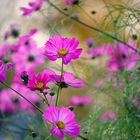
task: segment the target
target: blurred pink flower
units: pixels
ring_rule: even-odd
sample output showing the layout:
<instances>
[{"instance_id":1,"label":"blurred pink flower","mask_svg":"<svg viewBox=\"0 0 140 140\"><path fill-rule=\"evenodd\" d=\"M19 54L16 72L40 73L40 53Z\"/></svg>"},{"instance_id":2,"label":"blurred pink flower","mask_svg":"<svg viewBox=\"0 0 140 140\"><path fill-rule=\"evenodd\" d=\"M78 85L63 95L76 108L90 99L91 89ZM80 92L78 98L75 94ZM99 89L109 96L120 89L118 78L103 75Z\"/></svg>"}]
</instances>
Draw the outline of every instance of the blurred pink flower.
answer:
<instances>
[{"instance_id":1,"label":"blurred pink flower","mask_svg":"<svg viewBox=\"0 0 140 140\"><path fill-rule=\"evenodd\" d=\"M89 48L87 51L87 54L92 57L96 57L106 54L107 55L111 54L109 53L112 52L113 45L111 44L103 44L105 45L101 45L93 48Z\"/></svg>"},{"instance_id":2,"label":"blurred pink flower","mask_svg":"<svg viewBox=\"0 0 140 140\"><path fill-rule=\"evenodd\" d=\"M16 107L13 102L11 98L12 97L10 92L12 92L8 89L4 89L0 91L0 110L3 112L15 112L16 111ZM14 95L13 96L14 98Z\"/></svg>"},{"instance_id":3,"label":"blurred pink flower","mask_svg":"<svg viewBox=\"0 0 140 140\"><path fill-rule=\"evenodd\" d=\"M140 99L136 98L132 100L132 102L135 106L140 107Z\"/></svg>"},{"instance_id":4,"label":"blurred pink flower","mask_svg":"<svg viewBox=\"0 0 140 140\"><path fill-rule=\"evenodd\" d=\"M40 101L40 97L36 94L30 90L25 86L21 85L22 84L13 83L11 87L17 91L25 97L30 101L35 104L38 104ZM36 109L29 103L23 98L19 95L17 94L13 91L11 91L11 96L12 94L13 98L12 100L17 99L18 101L19 102L15 102L15 106L16 105L18 110L20 110L20 109L27 112L30 111L36 111Z\"/></svg>"},{"instance_id":5,"label":"blurred pink flower","mask_svg":"<svg viewBox=\"0 0 140 140\"><path fill-rule=\"evenodd\" d=\"M5 41L5 43L4 41L1 45L0 43L0 59L2 59L8 54L11 49L11 45Z\"/></svg>"},{"instance_id":6,"label":"blurred pink flower","mask_svg":"<svg viewBox=\"0 0 140 140\"><path fill-rule=\"evenodd\" d=\"M79 43L77 39L73 38L63 38L59 35L53 35L47 42L45 45L45 56L49 59L53 61L57 60L58 58L62 58L62 60L65 65L69 63L72 59L76 59L79 58L80 53L81 55L82 50L81 48L77 49L77 47Z\"/></svg>"},{"instance_id":7,"label":"blurred pink flower","mask_svg":"<svg viewBox=\"0 0 140 140\"><path fill-rule=\"evenodd\" d=\"M20 73L24 71L28 71L36 68L39 66L44 63L44 58L43 53L41 48L37 48L37 46L31 46L29 47L21 46L17 52L13 53L12 58L15 65L15 69L17 73Z\"/></svg>"},{"instance_id":8,"label":"blurred pink flower","mask_svg":"<svg viewBox=\"0 0 140 140\"><path fill-rule=\"evenodd\" d=\"M29 8L23 7L19 8L23 11L22 16L27 16L33 13L34 12L39 10L43 4L44 0L34 0L34 2L31 2L27 5L29 5Z\"/></svg>"},{"instance_id":9,"label":"blurred pink flower","mask_svg":"<svg viewBox=\"0 0 140 140\"><path fill-rule=\"evenodd\" d=\"M12 81L13 83L21 84L21 85L26 85L27 86L27 83L28 83L28 76L31 75L35 74L35 69L29 69L28 71L23 71L22 70L18 72L15 72L14 76L13 76L13 80ZM25 75L25 74L27 74ZM26 77L25 77L26 76Z\"/></svg>"},{"instance_id":10,"label":"blurred pink flower","mask_svg":"<svg viewBox=\"0 0 140 140\"><path fill-rule=\"evenodd\" d=\"M107 112L102 113L100 117L100 121L103 122L105 122L109 120L115 120L117 118L115 113L111 111L107 111Z\"/></svg>"},{"instance_id":11,"label":"blurred pink flower","mask_svg":"<svg viewBox=\"0 0 140 140\"><path fill-rule=\"evenodd\" d=\"M9 89L2 89L4 90L0 91L0 110L4 112L14 112L18 110L22 110L27 112L28 111L35 111L35 108L29 103L24 99L16 93L13 91ZM40 102L40 100L39 96L38 96L31 91L27 88L26 87L19 84L17 84L13 83L11 87L17 91L24 96L33 103L35 104Z\"/></svg>"},{"instance_id":12,"label":"blurred pink flower","mask_svg":"<svg viewBox=\"0 0 140 140\"><path fill-rule=\"evenodd\" d=\"M88 53L89 54L95 57L105 54L108 55L109 59L107 63L107 69L110 71L115 71L123 69L127 70L131 70L135 65L138 60L140 59L140 55L135 52L130 48L129 48L125 45L121 43L118 43L117 46L114 44L108 44L97 47L94 48L89 50ZM128 44L132 46L136 49L137 48L135 42L131 41L129 41Z\"/></svg>"},{"instance_id":13,"label":"blurred pink flower","mask_svg":"<svg viewBox=\"0 0 140 140\"><path fill-rule=\"evenodd\" d=\"M7 69L10 70L13 68L13 64L9 62L4 63L4 62L0 60L0 81L5 81L6 79L6 71Z\"/></svg>"},{"instance_id":14,"label":"blurred pink flower","mask_svg":"<svg viewBox=\"0 0 140 140\"><path fill-rule=\"evenodd\" d=\"M104 80L100 79L102 80L96 80L95 82L95 86L99 88L100 87L104 84Z\"/></svg>"},{"instance_id":15,"label":"blurred pink flower","mask_svg":"<svg viewBox=\"0 0 140 140\"><path fill-rule=\"evenodd\" d=\"M32 36L38 31L36 30L38 29L34 28L30 30L27 34L19 36L18 41L17 39L16 43L11 46L11 50L14 52L18 51L19 48L23 46L29 48L31 46L37 46L36 41L32 39Z\"/></svg>"},{"instance_id":16,"label":"blurred pink flower","mask_svg":"<svg viewBox=\"0 0 140 140\"><path fill-rule=\"evenodd\" d=\"M78 88L84 88L84 80L80 79L76 79L74 75L72 73L68 72L64 72L61 78L61 75L57 75L56 73L52 71L50 74L51 81L54 83L55 83L62 88L65 88L69 86L71 87Z\"/></svg>"},{"instance_id":17,"label":"blurred pink flower","mask_svg":"<svg viewBox=\"0 0 140 140\"><path fill-rule=\"evenodd\" d=\"M87 38L85 42L86 44L89 48L93 47L94 41L94 39L92 38Z\"/></svg>"},{"instance_id":18,"label":"blurred pink flower","mask_svg":"<svg viewBox=\"0 0 140 140\"><path fill-rule=\"evenodd\" d=\"M42 92L46 89L48 89L47 84L50 80L50 78L47 72L47 70L46 72L45 70L41 72L36 75L34 74L30 76L29 74L28 87L29 88L32 90L40 90L38 91Z\"/></svg>"},{"instance_id":19,"label":"blurred pink flower","mask_svg":"<svg viewBox=\"0 0 140 140\"><path fill-rule=\"evenodd\" d=\"M118 47L113 49L111 54L110 55L108 63L108 67L109 71L115 71L123 69L127 70L131 70L135 66L136 62L140 59L140 55L135 52L130 48L129 48L125 45L121 43L120 42ZM134 47L135 48L136 48L136 44L132 41L129 41L128 44Z\"/></svg>"},{"instance_id":20,"label":"blurred pink flower","mask_svg":"<svg viewBox=\"0 0 140 140\"><path fill-rule=\"evenodd\" d=\"M12 36L13 37L17 38L19 36L20 32L20 26L17 24L11 24L10 26L10 30L5 33L4 38L6 40L10 37Z\"/></svg>"},{"instance_id":21,"label":"blurred pink flower","mask_svg":"<svg viewBox=\"0 0 140 140\"><path fill-rule=\"evenodd\" d=\"M55 106L51 106L49 107L45 110L43 114L43 118L44 120L49 122L49 123L53 124L53 128L50 131L51 134L56 136L60 139L63 139L64 137L64 133L65 133L69 136L75 138L73 137L77 137L77 135L78 135L80 131L80 127L79 126L75 120L75 114L67 108L65 107L63 107L59 108Z\"/></svg>"},{"instance_id":22,"label":"blurred pink flower","mask_svg":"<svg viewBox=\"0 0 140 140\"><path fill-rule=\"evenodd\" d=\"M65 0L65 4L69 5L74 4L79 4L79 0Z\"/></svg>"},{"instance_id":23,"label":"blurred pink flower","mask_svg":"<svg viewBox=\"0 0 140 140\"><path fill-rule=\"evenodd\" d=\"M81 106L88 104L91 102L92 102L93 98L91 95L85 95L83 96L72 96L70 100L70 104L72 105Z\"/></svg>"}]
</instances>

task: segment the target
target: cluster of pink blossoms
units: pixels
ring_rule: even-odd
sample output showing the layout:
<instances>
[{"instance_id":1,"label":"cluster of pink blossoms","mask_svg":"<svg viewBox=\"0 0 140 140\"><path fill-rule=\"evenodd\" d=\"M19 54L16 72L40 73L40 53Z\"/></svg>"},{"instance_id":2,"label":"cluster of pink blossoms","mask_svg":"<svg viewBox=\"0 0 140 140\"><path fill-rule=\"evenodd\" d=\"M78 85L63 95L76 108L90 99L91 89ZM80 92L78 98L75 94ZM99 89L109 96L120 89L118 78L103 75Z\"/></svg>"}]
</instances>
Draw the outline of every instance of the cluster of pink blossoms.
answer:
<instances>
[{"instance_id":1,"label":"cluster of pink blossoms","mask_svg":"<svg viewBox=\"0 0 140 140\"><path fill-rule=\"evenodd\" d=\"M49 123L50 123L54 126L50 131L51 134L58 137L58 138L63 139L64 137L64 133L71 137L77 137L80 132L80 128L78 124L75 119L75 114L67 107L58 107L58 103L59 93L64 88L72 87L75 88L84 88L84 80L76 78L74 74L70 72L64 71L63 65L67 65L72 61L79 58L82 51L82 49L78 47L79 41L74 38L64 38L57 34L52 36L46 43L44 48L38 48L36 41L31 37L38 31L35 29L31 29L28 34L24 35L19 35L16 40L14 44L8 43L8 39L13 36L8 37L3 44L1 50L7 50L0 54L0 79L1 83L5 82L6 78L7 70L13 68L14 74L11 80L10 88L5 88L1 90L0 95L0 109L4 112L14 112L20 108L25 111L35 111L34 107L26 100L20 97L17 93L19 93L31 102L35 104L40 103L43 97L48 106L43 113L43 119ZM36 70L45 62L45 58L50 59L48 60L55 61L60 59L62 63L61 73L59 75L54 71L50 69L44 69L43 71L36 73ZM90 96L85 96L81 97L71 97L71 105L83 105L87 104L92 101ZM59 89L57 93L52 95L51 86L55 86ZM53 104L55 101L55 105L52 104L52 98L55 94L57 98L53 98ZM34 91L39 91L40 96L34 93ZM9 47L5 49L5 45ZM52 96L50 101L49 96Z\"/></svg>"},{"instance_id":2,"label":"cluster of pink blossoms","mask_svg":"<svg viewBox=\"0 0 140 140\"><path fill-rule=\"evenodd\" d=\"M40 101L40 97L34 94L33 93L30 89L26 87L26 84L22 82L21 76L22 72L26 71L31 74L35 73L35 70L43 64L45 59L43 55L43 53L38 47L36 42L32 37L37 31L37 29L31 29L28 34L15 36L15 33L14 36L13 36L12 32L16 32L20 33L20 29L12 26L13 28L6 32L4 36L4 42L0 45L0 80L1 82L5 82L7 80L6 76L8 71L6 70L12 70L13 75L12 75L11 79L9 78L7 79L11 82L9 86L24 96L34 104L38 104ZM9 88L2 88L0 92L0 109L4 112L14 112L20 109L24 110L25 111L35 111L35 109L33 106L18 95L14 94L14 92L13 91L8 89ZM14 43L12 43L8 40L14 37L14 39L16 39ZM12 34L6 38L5 37L6 36L8 32Z\"/></svg>"},{"instance_id":3,"label":"cluster of pink blossoms","mask_svg":"<svg viewBox=\"0 0 140 140\"><path fill-rule=\"evenodd\" d=\"M67 107L62 107L58 108L56 103L56 106L52 105L51 106L49 102L49 105L43 114L43 119L48 122L52 124L53 124L53 127L50 131L51 134L56 136L61 139L65 138L64 137L64 133L71 137L75 137L79 134L80 130L79 126L75 120L75 116L73 112ZM42 93L47 92L45 91L49 92L49 84L52 83L58 86L59 89L70 87L68 86L75 88L83 88L84 86L84 80L78 79L71 73L69 72L65 72L62 68L62 71L60 75L55 73L52 69L47 69L37 74L30 75L28 81L28 87L32 90L37 90L41 92ZM61 58L62 64L66 65L72 61L74 59L75 59L79 58L79 54L80 55L82 51L81 47L80 49L77 48L79 43L77 39L73 38L62 38L60 35L56 34L58 35L53 35L47 42L45 45L45 50L44 55L50 60L54 61ZM57 93L57 97L58 95L60 93ZM57 99L56 97L56 101L57 103Z\"/></svg>"},{"instance_id":4,"label":"cluster of pink blossoms","mask_svg":"<svg viewBox=\"0 0 140 140\"><path fill-rule=\"evenodd\" d=\"M137 61L140 59L140 55L138 54L133 50L125 45L121 43L116 43L112 44L106 44L99 46L91 48L89 48L87 53L93 58L95 58L102 55L107 55L108 57L107 66L107 70L110 71L116 71L124 69L127 70L131 70L135 66ZM128 43L129 45L133 46L133 48L137 49L136 43L135 42L130 40ZM89 41L87 41L87 46L89 43ZM91 43L91 42L94 43L91 40L90 45Z\"/></svg>"}]
</instances>

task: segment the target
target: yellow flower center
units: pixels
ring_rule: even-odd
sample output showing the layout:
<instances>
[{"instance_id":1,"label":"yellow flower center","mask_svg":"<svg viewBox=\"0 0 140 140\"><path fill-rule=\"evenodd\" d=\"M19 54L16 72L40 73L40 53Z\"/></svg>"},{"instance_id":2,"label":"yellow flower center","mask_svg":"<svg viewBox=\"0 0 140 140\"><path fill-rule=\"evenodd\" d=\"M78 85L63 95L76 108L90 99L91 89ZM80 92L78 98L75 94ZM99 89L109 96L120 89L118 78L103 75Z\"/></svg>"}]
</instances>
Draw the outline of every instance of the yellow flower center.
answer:
<instances>
[{"instance_id":1,"label":"yellow flower center","mask_svg":"<svg viewBox=\"0 0 140 140\"><path fill-rule=\"evenodd\" d=\"M69 52L65 49L63 48L61 49L59 49L58 53L61 55L65 55Z\"/></svg>"},{"instance_id":2,"label":"yellow flower center","mask_svg":"<svg viewBox=\"0 0 140 140\"><path fill-rule=\"evenodd\" d=\"M43 82L39 82L36 84L37 88L41 88L45 85L44 84Z\"/></svg>"},{"instance_id":3,"label":"yellow flower center","mask_svg":"<svg viewBox=\"0 0 140 140\"><path fill-rule=\"evenodd\" d=\"M57 124L58 128L62 129L66 126L65 125L62 121L58 121Z\"/></svg>"}]
</instances>

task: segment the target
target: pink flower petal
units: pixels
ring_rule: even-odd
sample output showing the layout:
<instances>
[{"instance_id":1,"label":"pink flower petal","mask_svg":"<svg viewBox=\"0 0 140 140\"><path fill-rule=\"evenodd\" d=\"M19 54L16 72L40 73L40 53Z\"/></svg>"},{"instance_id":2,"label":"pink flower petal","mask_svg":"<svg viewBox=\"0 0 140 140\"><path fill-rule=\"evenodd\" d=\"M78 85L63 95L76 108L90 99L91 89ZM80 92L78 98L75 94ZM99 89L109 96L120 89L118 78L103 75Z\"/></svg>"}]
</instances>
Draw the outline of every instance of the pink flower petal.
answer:
<instances>
[{"instance_id":1,"label":"pink flower petal","mask_svg":"<svg viewBox=\"0 0 140 140\"><path fill-rule=\"evenodd\" d=\"M60 139L63 139L64 137L64 135L62 131L56 127L54 128L53 128L50 130L51 134L55 135L56 136Z\"/></svg>"},{"instance_id":2,"label":"pink flower petal","mask_svg":"<svg viewBox=\"0 0 140 140\"><path fill-rule=\"evenodd\" d=\"M76 136L80 133L80 129L79 125L74 121L72 121L66 124L65 125L65 126L64 130L61 131L65 132L68 136L73 137L78 137Z\"/></svg>"},{"instance_id":3,"label":"pink flower petal","mask_svg":"<svg viewBox=\"0 0 140 140\"><path fill-rule=\"evenodd\" d=\"M59 119L57 120L63 121L61 122L67 123L74 119L75 118L75 114L67 108L65 107L61 107L60 111L59 112Z\"/></svg>"},{"instance_id":4,"label":"pink flower petal","mask_svg":"<svg viewBox=\"0 0 140 140\"><path fill-rule=\"evenodd\" d=\"M55 124L58 120L59 114L59 109L55 106L51 106L45 110L43 114L43 118L51 123Z\"/></svg>"}]
</instances>

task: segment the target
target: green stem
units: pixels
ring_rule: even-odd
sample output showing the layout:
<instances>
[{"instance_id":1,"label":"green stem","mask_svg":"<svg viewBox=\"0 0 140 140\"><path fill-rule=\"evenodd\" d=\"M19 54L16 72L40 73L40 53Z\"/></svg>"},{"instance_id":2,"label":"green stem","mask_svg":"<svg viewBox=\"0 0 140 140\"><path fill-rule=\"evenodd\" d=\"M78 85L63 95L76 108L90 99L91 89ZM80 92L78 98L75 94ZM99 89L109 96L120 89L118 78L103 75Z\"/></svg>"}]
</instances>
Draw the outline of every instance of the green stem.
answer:
<instances>
[{"instance_id":1,"label":"green stem","mask_svg":"<svg viewBox=\"0 0 140 140\"><path fill-rule=\"evenodd\" d=\"M49 138L53 135L50 134L49 136L45 138L45 140L49 140Z\"/></svg>"},{"instance_id":2,"label":"green stem","mask_svg":"<svg viewBox=\"0 0 140 140\"><path fill-rule=\"evenodd\" d=\"M61 86L59 85L58 87L56 100L56 104L54 105L58 106L59 96L62 90ZM63 64L63 60L61 63L61 71L60 84L61 84L63 73L63 69L64 65Z\"/></svg>"},{"instance_id":3,"label":"green stem","mask_svg":"<svg viewBox=\"0 0 140 140\"><path fill-rule=\"evenodd\" d=\"M83 140L89 140L89 139L84 137L80 135L77 136Z\"/></svg>"},{"instance_id":4,"label":"green stem","mask_svg":"<svg viewBox=\"0 0 140 140\"><path fill-rule=\"evenodd\" d=\"M43 111L42 111L34 104L21 94L17 91L16 90L9 86L5 83L1 81L0 82L0 83L4 85L6 87L10 89L16 93L23 98L34 107L42 114L43 114Z\"/></svg>"},{"instance_id":5,"label":"green stem","mask_svg":"<svg viewBox=\"0 0 140 140\"><path fill-rule=\"evenodd\" d=\"M57 106L58 105L59 95L60 87L58 87L57 94L56 101L55 105Z\"/></svg>"},{"instance_id":6,"label":"green stem","mask_svg":"<svg viewBox=\"0 0 140 140\"><path fill-rule=\"evenodd\" d=\"M45 100L46 104L49 106L50 106L49 102L45 94L43 93Z\"/></svg>"}]
</instances>

